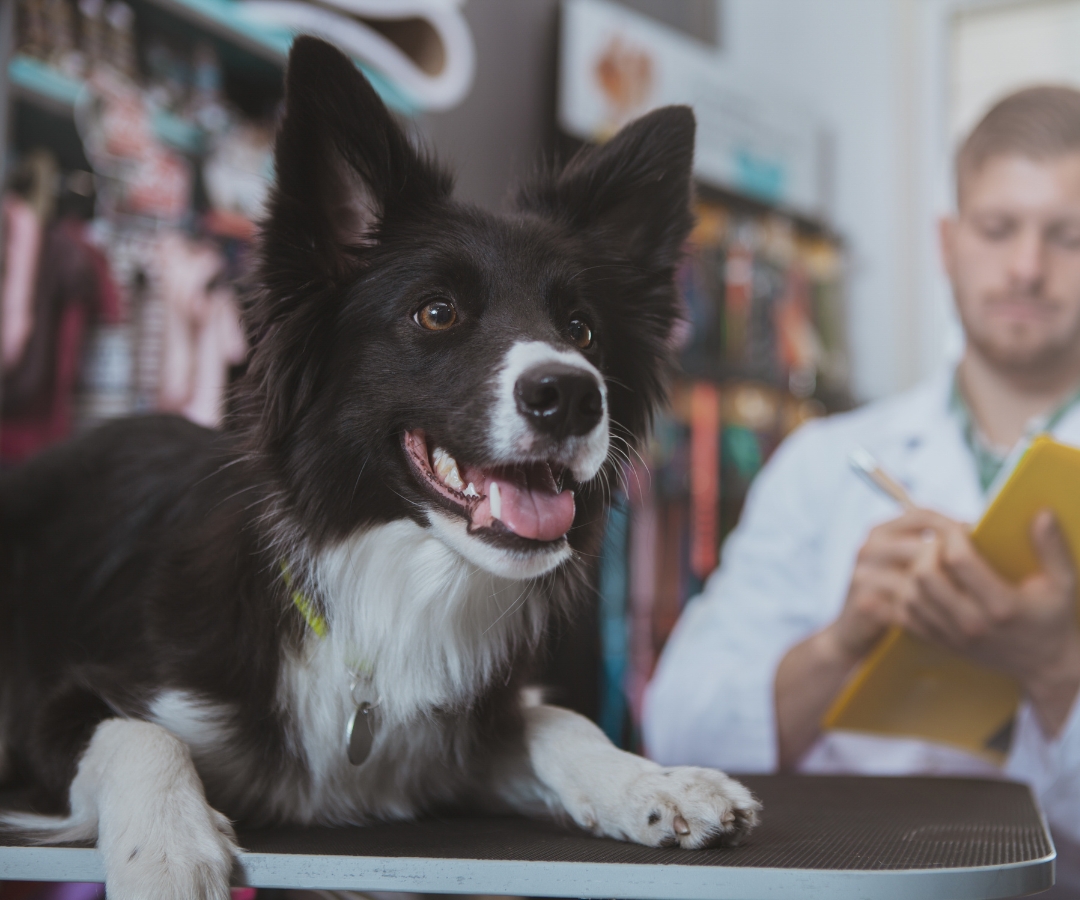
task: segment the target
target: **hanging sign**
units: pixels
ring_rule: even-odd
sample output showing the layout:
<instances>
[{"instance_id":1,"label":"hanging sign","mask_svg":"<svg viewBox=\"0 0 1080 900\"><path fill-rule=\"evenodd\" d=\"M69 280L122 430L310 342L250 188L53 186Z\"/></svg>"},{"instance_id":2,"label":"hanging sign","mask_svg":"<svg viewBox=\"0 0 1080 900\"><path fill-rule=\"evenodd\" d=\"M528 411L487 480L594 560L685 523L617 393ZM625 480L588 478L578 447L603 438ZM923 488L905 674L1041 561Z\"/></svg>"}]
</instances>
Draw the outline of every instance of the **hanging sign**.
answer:
<instances>
[{"instance_id":1,"label":"hanging sign","mask_svg":"<svg viewBox=\"0 0 1080 900\"><path fill-rule=\"evenodd\" d=\"M812 216L823 217L823 137L818 121L800 105L739 83L725 67L722 54L672 29L606 0L564 0L561 33L559 103L560 126L571 135L590 141L603 141L627 122L661 105L680 104L692 105L698 122L694 172L699 180Z\"/></svg>"}]
</instances>

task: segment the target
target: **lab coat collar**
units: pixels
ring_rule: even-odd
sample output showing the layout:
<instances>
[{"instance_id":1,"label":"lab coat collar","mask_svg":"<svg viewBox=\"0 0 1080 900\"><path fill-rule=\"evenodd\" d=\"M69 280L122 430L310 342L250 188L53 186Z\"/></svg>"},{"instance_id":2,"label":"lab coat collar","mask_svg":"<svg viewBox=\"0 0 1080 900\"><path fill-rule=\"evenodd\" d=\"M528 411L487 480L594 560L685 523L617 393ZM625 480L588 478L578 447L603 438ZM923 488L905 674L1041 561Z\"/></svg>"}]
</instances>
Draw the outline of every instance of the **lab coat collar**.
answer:
<instances>
[{"instance_id":1,"label":"lab coat collar","mask_svg":"<svg viewBox=\"0 0 1080 900\"><path fill-rule=\"evenodd\" d=\"M881 410L883 415L869 448L887 470L904 485L916 503L966 521L976 521L985 505L974 463L959 426L949 407L954 371L950 368L940 372L920 385L884 405Z\"/></svg>"},{"instance_id":2,"label":"lab coat collar","mask_svg":"<svg viewBox=\"0 0 1080 900\"><path fill-rule=\"evenodd\" d=\"M975 521L985 508L988 498L981 489L974 461L956 417L948 407L956 369L947 367L918 386L881 406L882 419L867 447L906 488L917 503L968 521ZM1080 446L1080 403L1069 410L1053 430L1053 437L1065 443Z\"/></svg>"},{"instance_id":3,"label":"lab coat collar","mask_svg":"<svg viewBox=\"0 0 1080 900\"><path fill-rule=\"evenodd\" d=\"M1071 445L1080 446L1080 404L1076 404L1066 413L1053 431L1053 435L1057 440Z\"/></svg>"}]
</instances>

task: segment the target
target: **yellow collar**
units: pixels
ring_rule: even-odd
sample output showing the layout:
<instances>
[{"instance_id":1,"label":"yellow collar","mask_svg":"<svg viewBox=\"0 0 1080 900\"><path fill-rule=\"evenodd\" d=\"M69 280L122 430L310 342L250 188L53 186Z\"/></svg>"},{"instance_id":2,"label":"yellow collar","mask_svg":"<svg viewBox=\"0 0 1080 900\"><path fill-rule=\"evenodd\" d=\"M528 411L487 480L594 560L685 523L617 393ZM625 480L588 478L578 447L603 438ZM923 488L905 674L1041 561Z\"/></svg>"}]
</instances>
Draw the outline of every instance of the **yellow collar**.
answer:
<instances>
[{"instance_id":1,"label":"yellow collar","mask_svg":"<svg viewBox=\"0 0 1080 900\"><path fill-rule=\"evenodd\" d=\"M292 602L315 634L320 638L324 638L328 632L328 625L326 619L319 614L314 603L309 596L299 589L295 588L287 560L282 558L279 563L285 585L290 592Z\"/></svg>"}]
</instances>

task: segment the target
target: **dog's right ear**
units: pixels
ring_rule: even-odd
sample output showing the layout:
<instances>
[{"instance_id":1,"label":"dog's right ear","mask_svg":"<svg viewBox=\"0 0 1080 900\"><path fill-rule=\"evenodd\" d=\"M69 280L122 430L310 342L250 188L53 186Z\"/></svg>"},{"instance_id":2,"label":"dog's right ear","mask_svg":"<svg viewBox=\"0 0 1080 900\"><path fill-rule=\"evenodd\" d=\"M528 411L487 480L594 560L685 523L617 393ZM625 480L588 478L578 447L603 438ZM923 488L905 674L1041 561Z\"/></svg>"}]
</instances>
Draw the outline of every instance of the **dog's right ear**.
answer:
<instances>
[{"instance_id":1,"label":"dog's right ear","mask_svg":"<svg viewBox=\"0 0 1080 900\"><path fill-rule=\"evenodd\" d=\"M448 196L451 182L433 163L418 154L365 77L345 54L325 41L302 35L292 45L286 73L284 112L275 145L276 179L263 232L264 265L278 278L294 276L294 285L280 284L285 289L341 282L362 267L365 249L378 242L385 219L403 207Z\"/></svg>"},{"instance_id":2,"label":"dog's right ear","mask_svg":"<svg viewBox=\"0 0 1080 900\"><path fill-rule=\"evenodd\" d=\"M554 217L619 249L625 258L641 268L670 275L680 257L685 240L694 222L691 209L692 169L696 123L690 107L670 106L657 109L628 124L604 145L582 148L558 175L548 175L520 191L519 207Z\"/></svg>"}]
</instances>

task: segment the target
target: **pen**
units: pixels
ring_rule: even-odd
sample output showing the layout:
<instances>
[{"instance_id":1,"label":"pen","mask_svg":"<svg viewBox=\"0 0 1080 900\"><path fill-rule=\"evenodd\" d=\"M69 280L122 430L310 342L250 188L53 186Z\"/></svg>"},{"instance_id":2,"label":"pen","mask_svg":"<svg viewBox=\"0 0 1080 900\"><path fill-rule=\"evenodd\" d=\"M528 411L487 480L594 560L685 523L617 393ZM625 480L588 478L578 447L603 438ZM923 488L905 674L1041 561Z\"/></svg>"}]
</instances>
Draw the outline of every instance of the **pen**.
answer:
<instances>
[{"instance_id":1,"label":"pen","mask_svg":"<svg viewBox=\"0 0 1080 900\"><path fill-rule=\"evenodd\" d=\"M860 446L855 448L849 455L849 462L854 471L860 476L872 487L900 504L906 511L915 508L915 504L902 486L883 470L875 458L864 448Z\"/></svg>"}]
</instances>

